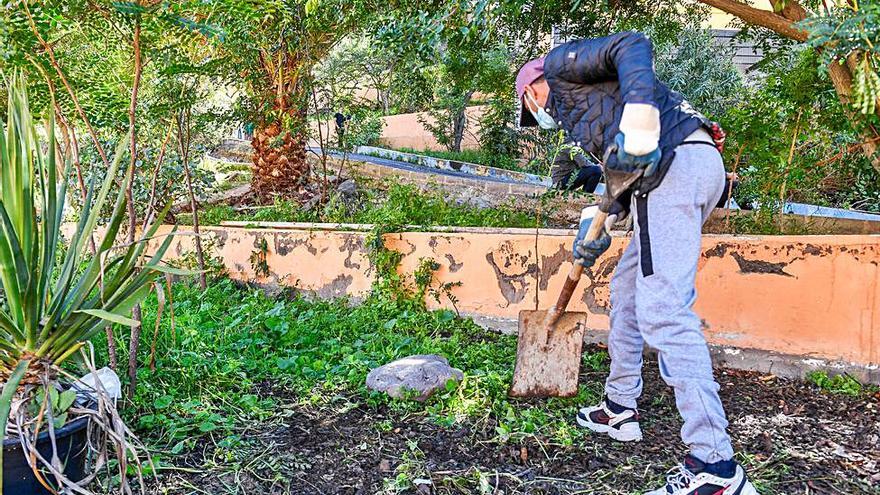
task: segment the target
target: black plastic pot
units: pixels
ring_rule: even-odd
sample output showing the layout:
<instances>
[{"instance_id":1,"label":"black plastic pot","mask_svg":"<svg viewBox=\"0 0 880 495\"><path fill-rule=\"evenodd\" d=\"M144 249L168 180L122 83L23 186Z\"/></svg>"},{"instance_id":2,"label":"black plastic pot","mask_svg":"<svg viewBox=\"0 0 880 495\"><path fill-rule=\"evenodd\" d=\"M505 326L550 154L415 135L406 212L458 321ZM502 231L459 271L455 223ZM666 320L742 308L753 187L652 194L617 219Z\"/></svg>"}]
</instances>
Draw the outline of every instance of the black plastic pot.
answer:
<instances>
[{"instance_id":1,"label":"black plastic pot","mask_svg":"<svg viewBox=\"0 0 880 495\"><path fill-rule=\"evenodd\" d=\"M3 440L3 479L2 494L7 495L52 495L39 482L28 464L18 438ZM65 468L64 473L71 481L79 481L86 477L85 466L88 453L86 437L89 417L83 416L69 423L55 432L58 455ZM48 432L43 432L37 438L37 448L41 455L47 460L51 459L52 448ZM47 480L52 480L52 476L47 476Z\"/></svg>"}]
</instances>

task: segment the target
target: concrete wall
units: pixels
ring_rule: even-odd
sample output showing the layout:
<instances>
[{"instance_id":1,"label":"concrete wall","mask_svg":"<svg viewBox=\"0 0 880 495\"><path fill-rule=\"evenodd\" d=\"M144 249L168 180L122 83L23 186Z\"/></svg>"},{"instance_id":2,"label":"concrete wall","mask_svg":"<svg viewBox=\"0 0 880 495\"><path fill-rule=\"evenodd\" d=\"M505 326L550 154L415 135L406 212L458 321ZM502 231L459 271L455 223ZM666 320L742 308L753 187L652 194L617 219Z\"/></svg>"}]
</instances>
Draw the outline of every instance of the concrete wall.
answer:
<instances>
[{"instance_id":1,"label":"concrete wall","mask_svg":"<svg viewBox=\"0 0 880 495\"><path fill-rule=\"evenodd\" d=\"M805 365L835 364L870 380L880 380L880 260L880 236L797 236L755 237L705 236L698 269L696 310L703 320L707 338L733 357L741 348L795 356ZM433 258L442 266L436 273L437 282L462 282L453 289L459 311L494 323L490 326L510 330L520 310L551 306L571 266L569 251L573 238L569 230L467 229L463 232L410 232L385 235L386 246L402 253L401 273L412 273L423 258ZM261 284L293 287L318 297L363 296L368 293L375 274L369 262L363 232L304 230L295 228L255 229L220 227L205 229L233 279ZM608 329L609 283L614 267L630 238L616 236L610 250L587 275L569 309L589 312L588 326L600 334ZM270 275L256 278L249 259L263 237L267 240ZM182 237L173 251L176 257L190 250L191 238ZM439 304L429 297L430 307L453 307L445 297ZM772 363L756 363L766 370Z\"/></svg>"},{"instance_id":2,"label":"concrete wall","mask_svg":"<svg viewBox=\"0 0 880 495\"><path fill-rule=\"evenodd\" d=\"M411 148L417 150L423 150L446 151L445 147L439 144L434 137L418 119L423 118L433 121L426 112L387 116L382 118L384 125L380 140L382 145L393 148ZM462 149L479 149L479 120L485 110L483 106L467 107L466 114L468 121L462 144ZM327 122L322 122L320 128L320 135L326 140L335 143L336 130L335 121L331 119ZM312 135L317 137L319 130L317 124L312 123ZM312 145L319 145L318 140L313 137Z\"/></svg>"},{"instance_id":3,"label":"concrete wall","mask_svg":"<svg viewBox=\"0 0 880 495\"><path fill-rule=\"evenodd\" d=\"M397 148L405 147L420 150L445 150L446 148L438 143L434 137L423 125L419 119L424 118L432 120L425 111L421 113L402 114L385 117L382 119L385 125L382 132L381 141L386 147ZM462 149L474 149L479 148L478 136L479 132L479 121L485 109L481 106L467 107L466 114L468 122L462 143Z\"/></svg>"}]
</instances>

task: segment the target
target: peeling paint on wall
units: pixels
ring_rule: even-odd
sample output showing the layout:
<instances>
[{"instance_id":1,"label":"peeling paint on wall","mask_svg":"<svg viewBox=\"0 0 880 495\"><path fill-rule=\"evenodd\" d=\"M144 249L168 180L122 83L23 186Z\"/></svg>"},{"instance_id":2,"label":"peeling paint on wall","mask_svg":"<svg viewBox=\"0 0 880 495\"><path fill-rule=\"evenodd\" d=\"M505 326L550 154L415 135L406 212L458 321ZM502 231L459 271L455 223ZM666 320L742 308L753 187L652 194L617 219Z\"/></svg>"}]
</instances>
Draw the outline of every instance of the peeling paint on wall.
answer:
<instances>
[{"instance_id":1,"label":"peeling paint on wall","mask_svg":"<svg viewBox=\"0 0 880 495\"><path fill-rule=\"evenodd\" d=\"M546 290L549 282L550 278L558 273L564 262L570 262L572 257L572 253L560 244L558 251L549 256L541 256L539 279L539 286L540 290Z\"/></svg>"},{"instance_id":2,"label":"peeling paint on wall","mask_svg":"<svg viewBox=\"0 0 880 495\"><path fill-rule=\"evenodd\" d=\"M732 252L731 255L736 261L739 267L741 273L746 274L750 273L771 274L792 277L792 275L783 270L790 263L784 262L777 262L777 263L753 259L747 259L737 252Z\"/></svg>"},{"instance_id":3,"label":"peeling paint on wall","mask_svg":"<svg viewBox=\"0 0 880 495\"><path fill-rule=\"evenodd\" d=\"M505 242L496 250L486 254L486 259L495 272L498 288L509 305L522 302L537 273L537 264L530 262L530 253L526 254L515 252L511 243Z\"/></svg>"},{"instance_id":4,"label":"peeling paint on wall","mask_svg":"<svg viewBox=\"0 0 880 495\"><path fill-rule=\"evenodd\" d=\"M752 237L704 236L702 254L698 262L696 311L703 321L707 339L712 343L875 366L880 363L880 236L806 236ZM569 251L574 235L513 233L493 228L478 232L386 234L385 245L404 254L400 268L401 273L413 273L422 258L433 258L442 264L435 276L438 283L462 283L451 289L460 311L495 319L516 320L519 310L552 305L571 266ZM370 291L373 275L367 255L366 233L351 232L205 227L206 234L220 239L212 256L222 257L231 278L248 283L256 280L248 259L259 239L265 236L271 248L267 260L271 276L259 282L288 286L323 297L362 297ZM631 239L614 236L611 248L585 275L569 309L588 312L587 326L598 331L607 330L611 278L618 259ZM192 236L180 236L169 251L173 257L192 253ZM440 303L430 299L425 302L432 308L445 307Z\"/></svg>"}]
</instances>

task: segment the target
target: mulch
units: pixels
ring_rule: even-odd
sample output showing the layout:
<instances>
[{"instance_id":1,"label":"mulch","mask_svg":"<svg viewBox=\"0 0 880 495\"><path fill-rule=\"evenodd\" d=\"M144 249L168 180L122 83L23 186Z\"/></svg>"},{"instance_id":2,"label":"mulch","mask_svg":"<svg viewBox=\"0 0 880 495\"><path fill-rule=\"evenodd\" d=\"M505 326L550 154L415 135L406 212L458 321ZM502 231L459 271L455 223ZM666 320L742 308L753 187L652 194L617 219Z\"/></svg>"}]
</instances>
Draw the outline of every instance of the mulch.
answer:
<instances>
[{"instance_id":1,"label":"mulch","mask_svg":"<svg viewBox=\"0 0 880 495\"><path fill-rule=\"evenodd\" d=\"M644 440L636 444L618 444L603 436L588 435L585 441L564 447L535 435L516 442L499 443L493 418L447 429L421 415L402 417L400 413L355 405L315 408L291 406L285 410L284 419L269 429L248 432L238 460L219 468L217 446L204 442L196 452L177 459L176 463L200 472L167 471L153 487L155 494L213 493L316 494L432 493L557 494L589 493L604 494L640 493L661 483L666 470L686 453L677 433L681 426L671 390L659 379L655 361L645 365L645 388L642 405ZM730 431L736 448L762 494L880 494L880 397L854 397L827 393L808 383L720 368L715 372L722 387L721 394L730 422Z\"/></svg>"}]
</instances>

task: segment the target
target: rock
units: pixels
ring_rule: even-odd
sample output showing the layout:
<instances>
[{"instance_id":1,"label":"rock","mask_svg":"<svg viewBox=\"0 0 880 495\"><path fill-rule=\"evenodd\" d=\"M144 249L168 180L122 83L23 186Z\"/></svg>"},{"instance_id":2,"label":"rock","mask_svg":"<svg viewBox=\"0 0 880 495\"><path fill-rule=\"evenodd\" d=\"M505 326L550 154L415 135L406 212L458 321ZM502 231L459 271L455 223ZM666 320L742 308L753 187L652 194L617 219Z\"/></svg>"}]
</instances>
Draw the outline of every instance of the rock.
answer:
<instances>
[{"instance_id":1,"label":"rock","mask_svg":"<svg viewBox=\"0 0 880 495\"><path fill-rule=\"evenodd\" d=\"M421 401L426 399L436 391L444 388L449 380L461 381L465 374L460 370L449 366L446 359L437 355L413 355L386 364L371 370L366 379L366 386L372 390L385 392L392 397L399 398L404 396L407 390L411 390L418 394L415 399Z\"/></svg>"},{"instance_id":2,"label":"rock","mask_svg":"<svg viewBox=\"0 0 880 495\"><path fill-rule=\"evenodd\" d=\"M354 196L357 191L357 186L354 180L349 179L344 181L337 186L337 191L341 194L345 196Z\"/></svg>"},{"instance_id":3,"label":"rock","mask_svg":"<svg viewBox=\"0 0 880 495\"><path fill-rule=\"evenodd\" d=\"M312 211L320 202L321 198L320 194L317 194L311 198L302 205L301 210L305 212Z\"/></svg>"}]
</instances>

